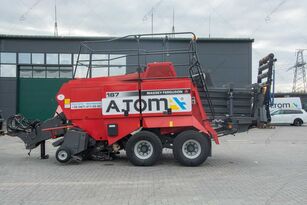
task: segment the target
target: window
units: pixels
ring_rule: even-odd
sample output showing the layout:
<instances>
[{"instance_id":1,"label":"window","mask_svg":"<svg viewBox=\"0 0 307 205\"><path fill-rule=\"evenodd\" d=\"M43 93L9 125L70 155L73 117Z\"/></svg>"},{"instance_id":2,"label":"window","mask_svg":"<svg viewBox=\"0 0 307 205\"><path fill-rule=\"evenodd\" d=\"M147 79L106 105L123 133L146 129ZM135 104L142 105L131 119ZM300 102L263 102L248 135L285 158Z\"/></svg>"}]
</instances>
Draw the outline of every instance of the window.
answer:
<instances>
[{"instance_id":1,"label":"window","mask_svg":"<svg viewBox=\"0 0 307 205\"><path fill-rule=\"evenodd\" d=\"M126 56L124 55L110 55L110 72L109 70L110 76L122 75L126 74Z\"/></svg>"},{"instance_id":2,"label":"window","mask_svg":"<svg viewBox=\"0 0 307 205\"><path fill-rule=\"evenodd\" d=\"M47 78L59 78L59 67L47 67Z\"/></svg>"},{"instance_id":3,"label":"window","mask_svg":"<svg viewBox=\"0 0 307 205\"><path fill-rule=\"evenodd\" d=\"M72 67L60 67L60 78L72 78L72 69L73 71Z\"/></svg>"},{"instance_id":4,"label":"window","mask_svg":"<svg viewBox=\"0 0 307 205\"><path fill-rule=\"evenodd\" d=\"M126 56L124 55L110 55L110 65L116 65L125 66L126 64Z\"/></svg>"},{"instance_id":5,"label":"window","mask_svg":"<svg viewBox=\"0 0 307 205\"><path fill-rule=\"evenodd\" d=\"M92 54L92 77L101 77L108 76L108 55L106 54Z\"/></svg>"},{"instance_id":6,"label":"window","mask_svg":"<svg viewBox=\"0 0 307 205\"><path fill-rule=\"evenodd\" d=\"M95 65L108 65L108 55L106 54L92 54L92 63L93 67Z\"/></svg>"},{"instance_id":7,"label":"window","mask_svg":"<svg viewBox=\"0 0 307 205\"><path fill-rule=\"evenodd\" d=\"M46 63L49 64L58 64L59 63L58 54L52 54L48 53L47 55L46 53Z\"/></svg>"},{"instance_id":8,"label":"window","mask_svg":"<svg viewBox=\"0 0 307 205\"><path fill-rule=\"evenodd\" d=\"M34 66L33 69L33 78L45 78L46 76L46 68L42 66Z\"/></svg>"},{"instance_id":9,"label":"window","mask_svg":"<svg viewBox=\"0 0 307 205\"><path fill-rule=\"evenodd\" d=\"M71 54L60 54L60 64L72 64L72 58Z\"/></svg>"},{"instance_id":10,"label":"window","mask_svg":"<svg viewBox=\"0 0 307 205\"><path fill-rule=\"evenodd\" d=\"M284 110L285 114L301 114L304 113L300 110Z\"/></svg>"},{"instance_id":11,"label":"window","mask_svg":"<svg viewBox=\"0 0 307 205\"><path fill-rule=\"evenodd\" d=\"M2 54L1 52L1 61L2 65L4 63L16 64L16 53L3 52Z\"/></svg>"},{"instance_id":12,"label":"window","mask_svg":"<svg viewBox=\"0 0 307 205\"><path fill-rule=\"evenodd\" d=\"M92 77L101 77L108 76L108 67L92 67Z\"/></svg>"},{"instance_id":13,"label":"window","mask_svg":"<svg viewBox=\"0 0 307 205\"><path fill-rule=\"evenodd\" d=\"M21 64L30 64L31 62L31 54L29 53L19 53L18 56L18 63Z\"/></svg>"},{"instance_id":14,"label":"window","mask_svg":"<svg viewBox=\"0 0 307 205\"><path fill-rule=\"evenodd\" d=\"M19 76L22 78L32 78L32 66L20 66L19 71Z\"/></svg>"},{"instance_id":15,"label":"window","mask_svg":"<svg viewBox=\"0 0 307 205\"><path fill-rule=\"evenodd\" d=\"M79 57L79 63L81 63L85 65L88 65L89 63L89 54L80 54ZM78 54L74 54L74 63L75 65L78 59Z\"/></svg>"},{"instance_id":16,"label":"window","mask_svg":"<svg viewBox=\"0 0 307 205\"><path fill-rule=\"evenodd\" d=\"M301 110L295 110L295 114L303 114L303 111Z\"/></svg>"},{"instance_id":17,"label":"window","mask_svg":"<svg viewBox=\"0 0 307 205\"><path fill-rule=\"evenodd\" d=\"M110 76L122 75L126 74L126 67L124 66L111 66L110 69Z\"/></svg>"},{"instance_id":18,"label":"window","mask_svg":"<svg viewBox=\"0 0 307 205\"><path fill-rule=\"evenodd\" d=\"M271 113L272 117L273 115L277 115L284 114L284 111L282 110L276 110L278 111L273 111L275 112Z\"/></svg>"},{"instance_id":19,"label":"window","mask_svg":"<svg viewBox=\"0 0 307 205\"><path fill-rule=\"evenodd\" d=\"M32 53L32 64L45 64L44 58L44 54L42 53Z\"/></svg>"},{"instance_id":20,"label":"window","mask_svg":"<svg viewBox=\"0 0 307 205\"><path fill-rule=\"evenodd\" d=\"M86 78L87 77L87 73L88 69L86 66L78 66L76 71L75 76L77 78Z\"/></svg>"},{"instance_id":21,"label":"window","mask_svg":"<svg viewBox=\"0 0 307 205\"><path fill-rule=\"evenodd\" d=\"M0 69L1 71L0 76L3 77L16 77L16 65L4 65L2 64Z\"/></svg>"}]
</instances>

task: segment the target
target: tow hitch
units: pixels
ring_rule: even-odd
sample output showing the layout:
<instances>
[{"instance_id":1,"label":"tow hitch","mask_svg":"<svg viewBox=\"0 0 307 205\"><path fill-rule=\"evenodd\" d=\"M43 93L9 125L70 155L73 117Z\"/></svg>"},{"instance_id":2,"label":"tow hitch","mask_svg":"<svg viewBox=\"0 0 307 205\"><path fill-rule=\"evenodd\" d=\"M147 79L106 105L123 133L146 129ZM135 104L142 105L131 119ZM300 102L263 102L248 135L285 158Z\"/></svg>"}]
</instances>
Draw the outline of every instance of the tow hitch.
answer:
<instances>
[{"instance_id":1,"label":"tow hitch","mask_svg":"<svg viewBox=\"0 0 307 205\"><path fill-rule=\"evenodd\" d=\"M41 159L48 159L48 155L46 155L45 141L54 137L54 136L59 137L65 135L65 128L62 126L67 122L63 114L59 114L54 117L43 122L36 120L30 120L26 119L23 115L18 114L12 116L7 119L7 131L8 135L15 136L19 138L25 143L26 149L30 150L28 155L30 155L31 150L39 146L41 151L40 155ZM51 127L61 127L61 129L52 130Z\"/></svg>"}]
</instances>

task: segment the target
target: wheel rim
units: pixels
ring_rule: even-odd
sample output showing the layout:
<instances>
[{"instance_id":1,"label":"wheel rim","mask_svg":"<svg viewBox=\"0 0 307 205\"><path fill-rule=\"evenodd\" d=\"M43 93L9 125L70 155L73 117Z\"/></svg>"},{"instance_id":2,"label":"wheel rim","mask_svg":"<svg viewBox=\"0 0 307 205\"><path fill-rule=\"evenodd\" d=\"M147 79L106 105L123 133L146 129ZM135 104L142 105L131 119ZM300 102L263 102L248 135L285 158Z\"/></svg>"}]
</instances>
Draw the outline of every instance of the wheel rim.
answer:
<instances>
[{"instance_id":1,"label":"wheel rim","mask_svg":"<svg viewBox=\"0 0 307 205\"><path fill-rule=\"evenodd\" d=\"M185 157L190 159L194 159L198 157L201 153L201 146L199 142L193 139L192 139L185 141L182 147L182 152Z\"/></svg>"},{"instance_id":2,"label":"wheel rim","mask_svg":"<svg viewBox=\"0 0 307 205\"><path fill-rule=\"evenodd\" d=\"M146 140L142 140L138 142L137 142L134 147L134 152L136 156L140 159L146 159L150 158L153 154L153 147L152 143Z\"/></svg>"},{"instance_id":3,"label":"wheel rim","mask_svg":"<svg viewBox=\"0 0 307 205\"><path fill-rule=\"evenodd\" d=\"M62 150L60 152L59 150L58 157L61 161L62 161L66 160L68 156L68 153L66 151Z\"/></svg>"}]
</instances>

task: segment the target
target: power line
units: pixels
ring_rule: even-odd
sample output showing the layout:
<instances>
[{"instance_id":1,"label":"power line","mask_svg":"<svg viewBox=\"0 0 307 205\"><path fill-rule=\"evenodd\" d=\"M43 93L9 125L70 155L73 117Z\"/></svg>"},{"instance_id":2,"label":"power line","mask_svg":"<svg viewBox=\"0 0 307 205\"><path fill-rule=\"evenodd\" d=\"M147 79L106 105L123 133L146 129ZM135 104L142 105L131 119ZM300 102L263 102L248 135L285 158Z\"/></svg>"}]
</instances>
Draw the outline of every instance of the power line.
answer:
<instances>
[{"instance_id":1,"label":"power line","mask_svg":"<svg viewBox=\"0 0 307 205\"><path fill-rule=\"evenodd\" d=\"M35 1L37 2L33 2L35 3L31 5L26 11L27 12L25 12L19 17L19 21L25 21L28 14L42 1L40 0Z\"/></svg>"},{"instance_id":2,"label":"power line","mask_svg":"<svg viewBox=\"0 0 307 205\"><path fill-rule=\"evenodd\" d=\"M266 16L264 19L265 22L267 23L271 21L271 16L279 10L282 5L286 3L287 0L283 0L277 4ZM263 23L260 24L260 25L255 28L257 29L254 29L251 33L253 36L263 25Z\"/></svg>"},{"instance_id":3,"label":"power line","mask_svg":"<svg viewBox=\"0 0 307 205\"><path fill-rule=\"evenodd\" d=\"M265 17L265 21L268 22L271 20L271 16L276 12L279 10L278 9L288 0L284 0L282 1L275 7L271 10L269 14Z\"/></svg>"}]
</instances>

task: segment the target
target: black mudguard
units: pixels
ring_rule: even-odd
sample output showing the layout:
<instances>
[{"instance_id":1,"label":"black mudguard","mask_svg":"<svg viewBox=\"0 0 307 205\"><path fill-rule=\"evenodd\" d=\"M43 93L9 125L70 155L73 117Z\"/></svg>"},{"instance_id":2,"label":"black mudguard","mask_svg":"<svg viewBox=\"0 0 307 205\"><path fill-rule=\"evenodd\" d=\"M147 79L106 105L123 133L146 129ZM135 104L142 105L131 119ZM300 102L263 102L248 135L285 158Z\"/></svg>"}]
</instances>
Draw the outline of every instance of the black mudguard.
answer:
<instances>
[{"instance_id":1,"label":"black mudguard","mask_svg":"<svg viewBox=\"0 0 307 205\"><path fill-rule=\"evenodd\" d=\"M61 147L64 147L70 150L71 155L75 155L80 153L88 149L89 139L89 138L88 134L82 131L76 130L68 130L65 134L63 139L61 139L55 142L55 145L60 144L61 144Z\"/></svg>"}]
</instances>

